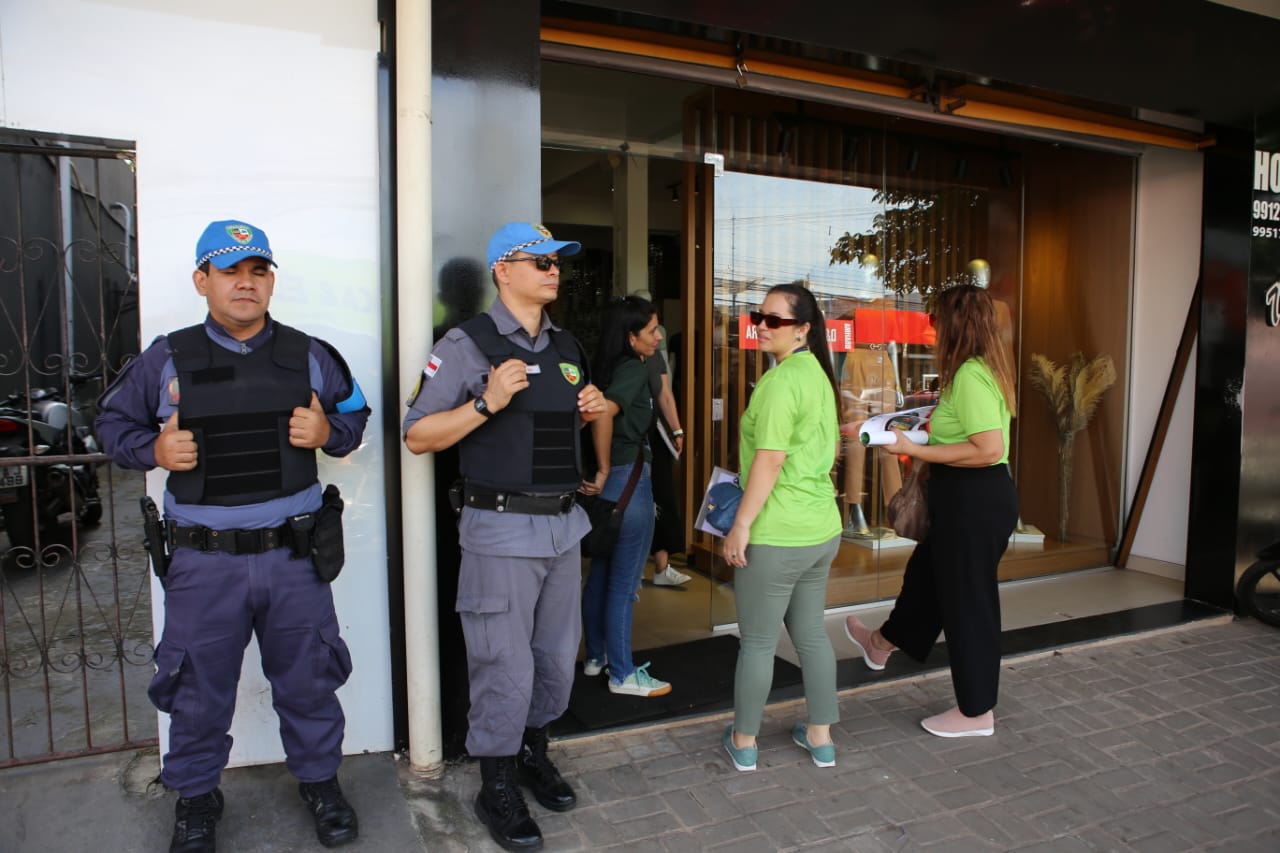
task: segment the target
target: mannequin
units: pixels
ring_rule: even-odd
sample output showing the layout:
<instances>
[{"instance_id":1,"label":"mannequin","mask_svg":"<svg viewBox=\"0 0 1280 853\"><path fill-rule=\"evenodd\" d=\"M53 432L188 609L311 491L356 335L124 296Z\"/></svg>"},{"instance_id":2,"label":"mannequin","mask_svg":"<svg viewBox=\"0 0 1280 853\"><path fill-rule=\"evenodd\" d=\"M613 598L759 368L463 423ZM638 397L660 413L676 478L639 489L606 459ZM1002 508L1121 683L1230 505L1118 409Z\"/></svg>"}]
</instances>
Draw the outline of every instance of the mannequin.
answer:
<instances>
[{"instance_id":1,"label":"mannequin","mask_svg":"<svg viewBox=\"0 0 1280 853\"><path fill-rule=\"evenodd\" d=\"M847 354L841 374L840 397L842 423L859 424L871 416L897 410L903 403L896 370L890 351L882 344L858 344ZM848 518L843 537L854 539L878 539L890 534L891 530L869 528L863 509L865 467L868 454L874 454L879 464L881 492L886 502L903 486L898 459L881 448L865 448L854 433L844 438L844 469L843 488Z\"/></svg>"},{"instance_id":2,"label":"mannequin","mask_svg":"<svg viewBox=\"0 0 1280 853\"><path fill-rule=\"evenodd\" d=\"M1011 311L1007 303L991 293L996 315L996 321L1001 333L1001 339L1005 343L1010 360L1010 364L1014 364L1013 333ZM975 258L968 263L967 270L973 285L985 290L989 289L991 278L991 271L989 262L981 258Z\"/></svg>"}]
</instances>

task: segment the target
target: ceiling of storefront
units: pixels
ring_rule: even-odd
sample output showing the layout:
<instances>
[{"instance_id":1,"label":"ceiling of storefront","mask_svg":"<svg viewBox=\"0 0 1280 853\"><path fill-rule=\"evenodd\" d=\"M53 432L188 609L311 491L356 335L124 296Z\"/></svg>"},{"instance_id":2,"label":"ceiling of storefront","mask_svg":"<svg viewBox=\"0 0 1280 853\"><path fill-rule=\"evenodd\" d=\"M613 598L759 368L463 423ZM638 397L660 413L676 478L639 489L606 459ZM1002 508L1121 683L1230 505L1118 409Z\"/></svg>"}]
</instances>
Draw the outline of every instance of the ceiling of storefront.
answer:
<instances>
[{"instance_id":1,"label":"ceiling of storefront","mask_svg":"<svg viewBox=\"0 0 1280 853\"><path fill-rule=\"evenodd\" d=\"M846 61L881 71L896 68L930 69L937 77L1029 88L1051 95L1065 95L1132 110L1152 110L1226 126L1252 130L1256 116L1280 111L1280 77L1273 62L1280 42L1280 21L1273 0L1117 0L903 0L890 4L811 2L789 3L711 0L557 0L544 3L544 15L587 16L599 21L681 34L731 44L745 35L846 53Z\"/></svg>"}]
</instances>

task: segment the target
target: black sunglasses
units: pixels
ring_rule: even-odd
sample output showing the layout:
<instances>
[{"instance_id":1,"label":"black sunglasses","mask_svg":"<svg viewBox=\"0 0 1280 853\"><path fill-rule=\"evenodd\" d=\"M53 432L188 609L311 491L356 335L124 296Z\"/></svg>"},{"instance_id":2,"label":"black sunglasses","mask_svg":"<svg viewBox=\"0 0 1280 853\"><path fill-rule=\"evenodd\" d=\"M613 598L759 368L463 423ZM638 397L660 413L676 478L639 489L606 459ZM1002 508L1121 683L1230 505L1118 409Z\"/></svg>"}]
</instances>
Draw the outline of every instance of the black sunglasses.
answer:
<instances>
[{"instance_id":1,"label":"black sunglasses","mask_svg":"<svg viewBox=\"0 0 1280 853\"><path fill-rule=\"evenodd\" d=\"M539 271L548 271L554 266L563 268L561 261L559 259L544 255L532 257L506 258L503 262L519 262L521 261L532 262Z\"/></svg>"},{"instance_id":2,"label":"black sunglasses","mask_svg":"<svg viewBox=\"0 0 1280 853\"><path fill-rule=\"evenodd\" d=\"M772 314L768 314L758 311L752 311L748 313L752 324L757 326L762 322L770 329L777 329L783 326L795 325L802 322L796 318L785 318Z\"/></svg>"}]
</instances>

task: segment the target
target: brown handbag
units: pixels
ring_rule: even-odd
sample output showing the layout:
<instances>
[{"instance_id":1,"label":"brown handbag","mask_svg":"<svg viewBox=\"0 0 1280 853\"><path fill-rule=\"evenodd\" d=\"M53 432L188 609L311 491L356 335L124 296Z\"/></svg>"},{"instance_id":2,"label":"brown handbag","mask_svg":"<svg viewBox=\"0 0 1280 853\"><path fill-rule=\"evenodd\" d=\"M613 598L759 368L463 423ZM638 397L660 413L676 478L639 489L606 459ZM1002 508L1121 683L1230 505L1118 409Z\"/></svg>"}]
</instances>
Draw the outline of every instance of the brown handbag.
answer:
<instances>
[{"instance_id":1,"label":"brown handbag","mask_svg":"<svg viewBox=\"0 0 1280 853\"><path fill-rule=\"evenodd\" d=\"M929 467L927 462L914 461L911 471L903 485L890 501L887 508L887 518L892 528L899 536L918 541L923 540L929 532L928 491Z\"/></svg>"}]
</instances>

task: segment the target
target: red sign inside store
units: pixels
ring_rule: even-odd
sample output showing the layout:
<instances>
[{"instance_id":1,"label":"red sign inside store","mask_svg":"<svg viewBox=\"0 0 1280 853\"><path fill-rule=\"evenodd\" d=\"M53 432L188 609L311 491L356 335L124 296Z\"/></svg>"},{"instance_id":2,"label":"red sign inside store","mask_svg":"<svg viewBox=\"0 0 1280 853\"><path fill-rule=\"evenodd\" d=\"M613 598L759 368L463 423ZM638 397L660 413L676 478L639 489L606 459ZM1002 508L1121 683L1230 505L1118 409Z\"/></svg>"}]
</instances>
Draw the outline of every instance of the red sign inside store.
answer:
<instances>
[{"instance_id":1,"label":"red sign inside store","mask_svg":"<svg viewBox=\"0 0 1280 853\"><path fill-rule=\"evenodd\" d=\"M891 342L932 345L936 342L936 333L925 313L892 309L860 309L854 311L854 319L827 319L826 324L828 343L832 352L846 352L852 350L856 344L883 344ZM747 350L758 349L757 330L746 313L738 316L739 348Z\"/></svg>"}]
</instances>

